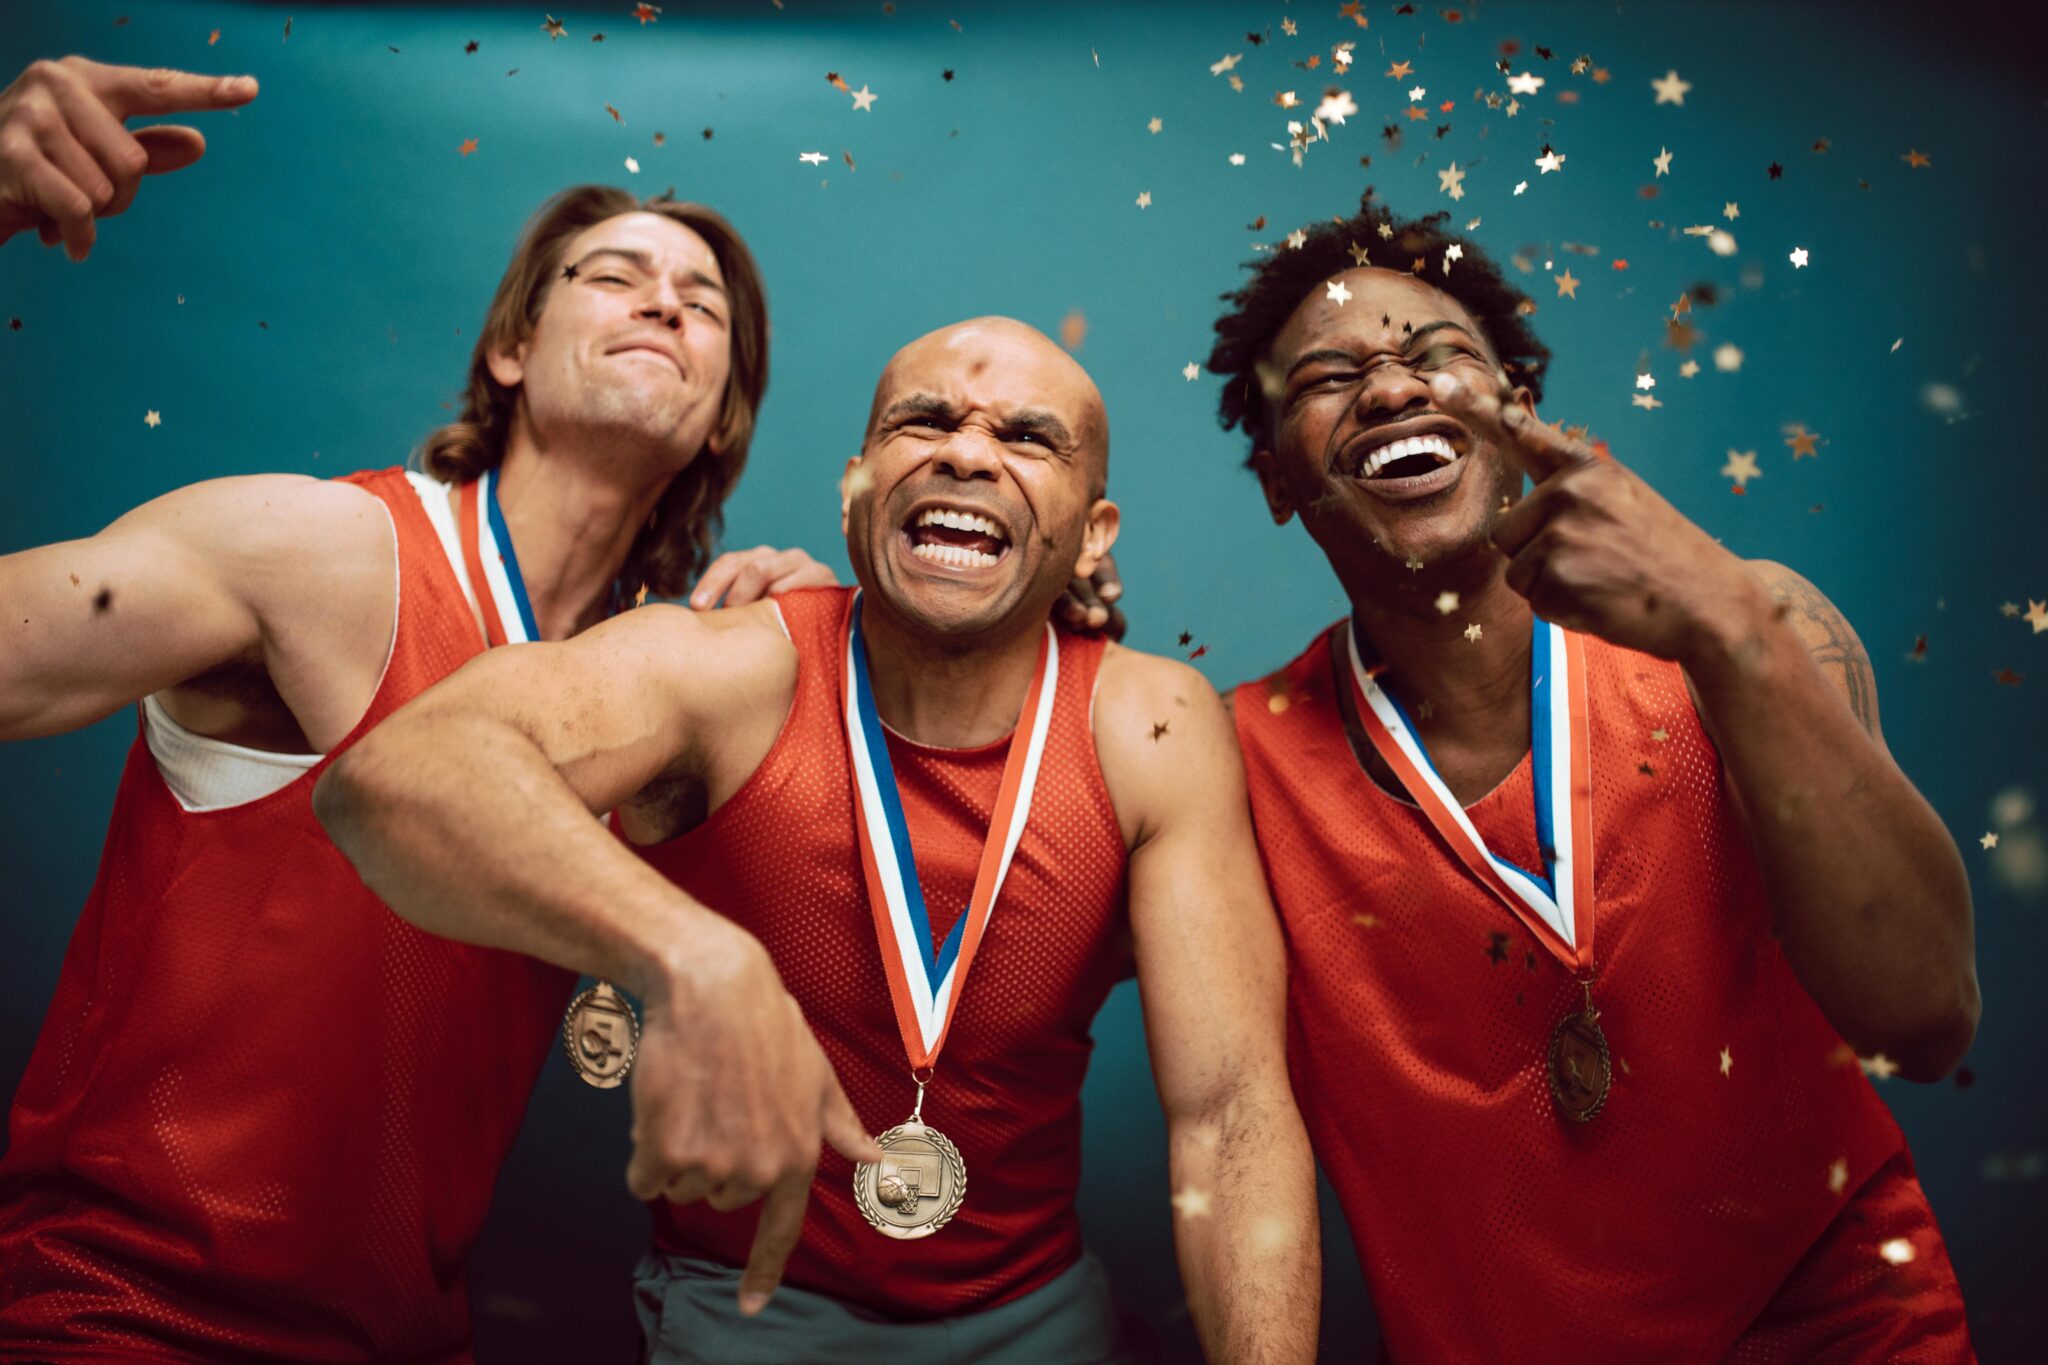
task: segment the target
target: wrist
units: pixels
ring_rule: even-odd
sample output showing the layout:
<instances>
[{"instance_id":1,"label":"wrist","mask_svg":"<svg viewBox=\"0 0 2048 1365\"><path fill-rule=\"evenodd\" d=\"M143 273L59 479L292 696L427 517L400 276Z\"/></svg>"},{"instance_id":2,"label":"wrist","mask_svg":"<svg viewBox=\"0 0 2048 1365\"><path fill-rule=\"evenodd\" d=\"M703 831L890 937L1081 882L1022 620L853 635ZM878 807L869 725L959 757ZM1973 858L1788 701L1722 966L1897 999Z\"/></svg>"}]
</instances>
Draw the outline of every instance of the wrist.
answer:
<instances>
[{"instance_id":1,"label":"wrist","mask_svg":"<svg viewBox=\"0 0 2048 1365\"><path fill-rule=\"evenodd\" d=\"M730 980L742 968L740 964L755 941L729 921L691 899L679 896L677 912L664 917L658 941L647 945L634 968L635 982L629 986L651 1009L686 1014L719 991L719 982Z\"/></svg>"},{"instance_id":2,"label":"wrist","mask_svg":"<svg viewBox=\"0 0 2048 1365\"><path fill-rule=\"evenodd\" d=\"M1738 561L1724 589L1711 594L1695 613L1685 650L1679 661L1698 686L1709 687L1723 680L1753 676L1771 668L1784 642L1798 643L1783 622L1779 604L1760 580Z\"/></svg>"}]
</instances>

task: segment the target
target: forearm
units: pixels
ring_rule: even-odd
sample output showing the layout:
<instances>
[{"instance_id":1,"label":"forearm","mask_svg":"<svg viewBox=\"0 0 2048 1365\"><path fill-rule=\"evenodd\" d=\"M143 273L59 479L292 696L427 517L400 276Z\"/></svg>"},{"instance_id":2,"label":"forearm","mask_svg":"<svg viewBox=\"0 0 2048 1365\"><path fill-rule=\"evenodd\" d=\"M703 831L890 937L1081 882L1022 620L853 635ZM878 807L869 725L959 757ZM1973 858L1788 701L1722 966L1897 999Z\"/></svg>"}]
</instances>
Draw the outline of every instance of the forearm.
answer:
<instances>
[{"instance_id":1,"label":"forearm","mask_svg":"<svg viewBox=\"0 0 2048 1365\"><path fill-rule=\"evenodd\" d=\"M1969 888L1957 849L1938 817L1866 727L1871 712L1858 715L1766 595L1743 606L1686 665L1742 809L1771 897L1783 950L1808 990L1844 1037L1862 1054L1887 1053L1914 1079L1935 1079L1953 1065L1974 1031L1977 1003Z\"/></svg>"},{"instance_id":2,"label":"forearm","mask_svg":"<svg viewBox=\"0 0 2048 1365\"><path fill-rule=\"evenodd\" d=\"M317 786L314 805L325 827L371 888L398 914L429 932L471 943L514 951L616 982L643 998L662 996L674 979L675 956L707 912L624 847L591 813L532 741L508 724L482 716L442 713L394 717L335 762Z\"/></svg>"},{"instance_id":3,"label":"forearm","mask_svg":"<svg viewBox=\"0 0 2048 1365\"><path fill-rule=\"evenodd\" d=\"M1175 1207L1176 1253L1184 1288L1206 1358L1214 1365L1233 1362L1312 1362L1317 1350L1321 1275L1314 1164L1307 1136L1283 1079L1274 1093L1247 1093L1222 1105L1212 1117L1170 1120L1170 1162Z\"/></svg>"}]
</instances>

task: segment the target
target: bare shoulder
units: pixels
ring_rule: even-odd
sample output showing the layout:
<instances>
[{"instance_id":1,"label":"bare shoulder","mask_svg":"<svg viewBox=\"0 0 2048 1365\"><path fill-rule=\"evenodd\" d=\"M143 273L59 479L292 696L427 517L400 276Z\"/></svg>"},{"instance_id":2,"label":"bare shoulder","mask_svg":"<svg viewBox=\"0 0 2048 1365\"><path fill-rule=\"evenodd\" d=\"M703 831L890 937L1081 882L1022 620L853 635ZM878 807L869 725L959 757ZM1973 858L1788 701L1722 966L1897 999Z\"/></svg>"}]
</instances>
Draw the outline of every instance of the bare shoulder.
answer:
<instances>
[{"instance_id":1,"label":"bare shoulder","mask_svg":"<svg viewBox=\"0 0 2048 1365\"><path fill-rule=\"evenodd\" d=\"M1243 782L1230 715L1217 691L1199 671L1182 662L1110 644L1098 677L1092 722L1098 758L1129 847L1135 848L1189 806L1236 789Z\"/></svg>"},{"instance_id":2,"label":"bare shoulder","mask_svg":"<svg viewBox=\"0 0 2048 1365\"><path fill-rule=\"evenodd\" d=\"M1860 723L1875 737L1879 731L1875 682L1867 651L1843 613L1808 579L1782 563L1761 559L1747 561L1747 567L1774 597L1778 617L1793 628L1817 664L1844 695Z\"/></svg>"}]
</instances>

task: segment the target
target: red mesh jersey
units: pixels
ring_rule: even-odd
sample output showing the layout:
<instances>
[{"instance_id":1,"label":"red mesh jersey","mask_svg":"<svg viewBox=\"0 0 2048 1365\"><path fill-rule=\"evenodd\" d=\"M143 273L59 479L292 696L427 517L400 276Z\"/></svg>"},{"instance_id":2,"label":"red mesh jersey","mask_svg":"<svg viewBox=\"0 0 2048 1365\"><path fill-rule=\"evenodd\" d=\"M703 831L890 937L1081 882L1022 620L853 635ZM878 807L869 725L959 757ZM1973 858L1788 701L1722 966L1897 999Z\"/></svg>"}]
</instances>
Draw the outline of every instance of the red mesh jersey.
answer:
<instances>
[{"instance_id":1,"label":"red mesh jersey","mask_svg":"<svg viewBox=\"0 0 2048 1365\"><path fill-rule=\"evenodd\" d=\"M1343 638L1328 631L1281 673L1237 689L1235 707L1258 839L1290 946L1290 1062L1296 1094L1321 1164L1343 1204L1391 1357L1396 1360L1711 1360L1730 1350L1812 1249L1878 1171L1904 1152L1900 1132L1772 938L1762 876L1678 666L1587 639L1597 923L1594 999L1612 1052L1613 1087L1604 1111L1585 1126L1559 1117L1547 1085L1550 1032L1584 997L1570 975L1450 853L1417 809L1383 793L1356 762L1336 702ZM1848 1230L1843 1255L1872 1272L1863 1305L1933 1276L1954 1290L1938 1231L1907 1163L1908 1191L1890 1182L1881 1199L1914 1210L1918 1260L1895 1268L1880 1257L1880 1237ZM1529 758L1467 813L1491 849L1520 867L1540 868Z\"/></svg>"},{"instance_id":2,"label":"red mesh jersey","mask_svg":"<svg viewBox=\"0 0 2048 1365\"><path fill-rule=\"evenodd\" d=\"M534 960L433 937L396 918L362 884L313 816L309 794L325 762L270 796L220 811L184 812L138 737L121 780L97 880L71 940L53 1000L10 1114L10 1144L0 1167L0 1357L75 1360L144 1356L153 1360L442 1362L465 1358L470 1336L464 1267L573 978ZM479 631L428 519L400 470L350 476L387 505L397 530L400 600L391 657L368 713L335 752L482 648Z\"/></svg>"},{"instance_id":3,"label":"red mesh jersey","mask_svg":"<svg viewBox=\"0 0 2048 1365\"><path fill-rule=\"evenodd\" d=\"M852 1164L827 1147L786 1281L900 1318L926 1319L991 1307L1041 1286L1077 1260L1082 1245L1073 1203L1080 1179L1080 1091L1091 1047L1090 1022L1131 959L1125 896L1126 849L1096 758L1089 713L1103 642L1062 633L1054 711L1027 825L969 976L924 1106L924 1119L957 1145L968 1173L964 1204L946 1227L921 1241L896 1241L869 1227L852 1200ZM840 633L851 589L804 590L777 599L800 659L795 700L780 735L751 779L698 830L640 852L687 892L760 938L818 1038L865 1127L876 1134L907 1119L916 1095L883 970L856 843L853 784L840 708ZM1009 742L964 751L928 748L891 735L888 741L935 936L942 937L969 901ZM731 1213L655 1202L655 1243L664 1251L744 1265L758 1219L758 1206Z\"/></svg>"}]
</instances>

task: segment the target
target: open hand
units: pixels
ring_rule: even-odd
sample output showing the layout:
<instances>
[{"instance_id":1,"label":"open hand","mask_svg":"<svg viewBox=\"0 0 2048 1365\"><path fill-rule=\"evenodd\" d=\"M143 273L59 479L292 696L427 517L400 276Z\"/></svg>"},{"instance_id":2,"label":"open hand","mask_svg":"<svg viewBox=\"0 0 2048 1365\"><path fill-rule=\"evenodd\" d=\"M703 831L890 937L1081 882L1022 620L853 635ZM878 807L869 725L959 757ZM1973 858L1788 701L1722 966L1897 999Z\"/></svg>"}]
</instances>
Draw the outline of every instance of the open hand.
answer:
<instances>
[{"instance_id":1,"label":"open hand","mask_svg":"<svg viewBox=\"0 0 2048 1365\"><path fill-rule=\"evenodd\" d=\"M833 571L799 548L780 550L763 544L752 549L724 552L706 568L691 593L688 605L702 611L718 607L734 608L800 588L836 586L837 580Z\"/></svg>"},{"instance_id":2,"label":"open hand","mask_svg":"<svg viewBox=\"0 0 2048 1365\"><path fill-rule=\"evenodd\" d=\"M1087 578L1075 577L1056 605L1061 621L1073 630L1104 635L1114 641L1120 641L1126 633L1127 623L1123 613L1114 604L1122 595L1121 581L1113 556L1104 554L1094 574Z\"/></svg>"},{"instance_id":3,"label":"open hand","mask_svg":"<svg viewBox=\"0 0 2048 1365\"><path fill-rule=\"evenodd\" d=\"M253 77L211 77L169 70L104 65L75 56L35 62L0 94L0 244L21 231L34 227L46 246L61 240L70 259L83 261L96 240L96 220L117 215L130 206L141 176L182 169L202 157L206 141L195 128L170 125L146 127L129 133L122 121L135 116L233 108L255 99L259 87Z\"/></svg>"}]
</instances>

